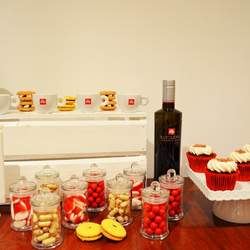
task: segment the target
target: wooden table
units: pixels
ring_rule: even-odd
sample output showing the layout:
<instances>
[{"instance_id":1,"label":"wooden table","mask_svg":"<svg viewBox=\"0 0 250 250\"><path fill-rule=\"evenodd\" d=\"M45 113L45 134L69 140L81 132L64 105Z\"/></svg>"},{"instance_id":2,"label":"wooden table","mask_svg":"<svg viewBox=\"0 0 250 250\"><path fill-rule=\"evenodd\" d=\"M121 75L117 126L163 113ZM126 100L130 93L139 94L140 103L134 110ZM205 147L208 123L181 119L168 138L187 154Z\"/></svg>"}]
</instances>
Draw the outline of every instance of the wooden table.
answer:
<instances>
[{"instance_id":1,"label":"wooden table","mask_svg":"<svg viewBox=\"0 0 250 250\"><path fill-rule=\"evenodd\" d=\"M64 243L56 249L73 249L98 250L103 249L140 250L144 250L165 249L163 250L176 249L213 250L218 249L222 250L227 249L250 249L250 230L249 225L243 225L228 223L222 221L212 215L211 208L212 203L206 199L193 183L190 179L186 179L184 189L184 205L185 217L179 222L173 222L169 223L170 233L168 237L162 241L155 241L146 239L140 235L141 212L133 212L134 219L133 223L127 227L127 238L120 242L113 242L103 237L103 238L95 242L82 242L76 238L73 231L64 229ZM1 207L2 216L0 219L0 250L12 250L33 249L30 243L31 239L31 232L14 232L10 227L10 221L9 208L6 206ZM96 216L92 215L92 221L98 222L102 219L102 215Z\"/></svg>"}]
</instances>

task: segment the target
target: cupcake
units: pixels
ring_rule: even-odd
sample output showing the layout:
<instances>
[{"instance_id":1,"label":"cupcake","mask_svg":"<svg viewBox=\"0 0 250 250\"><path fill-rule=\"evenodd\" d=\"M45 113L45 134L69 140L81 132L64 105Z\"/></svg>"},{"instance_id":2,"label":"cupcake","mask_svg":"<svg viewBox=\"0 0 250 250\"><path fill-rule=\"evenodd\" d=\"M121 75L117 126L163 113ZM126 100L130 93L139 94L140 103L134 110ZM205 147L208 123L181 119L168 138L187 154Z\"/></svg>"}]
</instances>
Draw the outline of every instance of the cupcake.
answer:
<instances>
[{"instance_id":1,"label":"cupcake","mask_svg":"<svg viewBox=\"0 0 250 250\"><path fill-rule=\"evenodd\" d=\"M240 181L250 181L250 152L249 152L244 149L238 149L240 150L236 150L230 154L230 158L235 161L240 172L239 176L237 180Z\"/></svg>"},{"instance_id":2,"label":"cupcake","mask_svg":"<svg viewBox=\"0 0 250 250\"><path fill-rule=\"evenodd\" d=\"M221 191L228 190L233 190L235 186L236 180L238 179L239 171L236 162L229 158L214 158L209 161L207 165L207 168L205 173L206 181L208 188L214 191L223 190Z\"/></svg>"},{"instance_id":3,"label":"cupcake","mask_svg":"<svg viewBox=\"0 0 250 250\"><path fill-rule=\"evenodd\" d=\"M197 172L204 173L206 169L208 161L216 157L216 154L213 152L211 147L207 145L201 144L195 144L191 146L190 145L189 151L186 153L190 168L195 172Z\"/></svg>"}]
</instances>

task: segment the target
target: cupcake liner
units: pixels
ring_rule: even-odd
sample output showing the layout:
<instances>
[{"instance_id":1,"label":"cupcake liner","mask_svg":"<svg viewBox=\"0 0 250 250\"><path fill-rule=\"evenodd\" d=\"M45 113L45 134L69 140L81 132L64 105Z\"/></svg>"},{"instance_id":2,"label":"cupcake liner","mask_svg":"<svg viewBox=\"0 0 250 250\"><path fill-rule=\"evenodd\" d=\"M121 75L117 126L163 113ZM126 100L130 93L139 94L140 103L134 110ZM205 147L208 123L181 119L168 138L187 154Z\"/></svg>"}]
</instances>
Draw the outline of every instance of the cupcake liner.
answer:
<instances>
[{"instance_id":1,"label":"cupcake liner","mask_svg":"<svg viewBox=\"0 0 250 250\"><path fill-rule=\"evenodd\" d=\"M237 163L237 166L240 172L239 177L238 175L237 181L250 181L250 162L246 162L248 163Z\"/></svg>"},{"instance_id":2,"label":"cupcake liner","mask_svg":"<svg viewBox=\"0 0 250 250\"><path fill-rule=\"evenodd\" d=\"M212 153L211 155L200 155L198 156L193 154L189 152L186 153L186 154L189 164L190 167L194 172L205 173L207 166L208 161L216 157L216 153Z\"/></svg>"},{"instance_id":3,"label":"cupcake liner","mask_svg":"<svg viewBox=\"0 0 250 250\"><path fill-rule=\"evenodd\" d=\"M239 170L233 173L221 173L209 171L208 168L205 173L206 179L206 183L209 189L210 189L214 191L222 190L220 191L229 190L233 190L234 188L239 175Z\"/></svg>"}]
</instances>

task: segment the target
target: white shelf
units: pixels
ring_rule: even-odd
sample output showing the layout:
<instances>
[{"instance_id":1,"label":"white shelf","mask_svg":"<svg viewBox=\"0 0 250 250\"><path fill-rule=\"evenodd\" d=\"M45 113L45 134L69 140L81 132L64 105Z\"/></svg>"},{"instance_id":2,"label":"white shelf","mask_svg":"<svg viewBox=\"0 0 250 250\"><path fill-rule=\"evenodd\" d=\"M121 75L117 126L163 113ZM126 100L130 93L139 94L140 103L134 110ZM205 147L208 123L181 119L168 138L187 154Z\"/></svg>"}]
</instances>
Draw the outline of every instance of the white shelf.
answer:
<instances>
[{"instance_id":1,"label":"white shelf","mask_svg":"<svg viewBox=\"0 0 250 250\"><path fill-rule=\"evenodd\" d=\"M12 110L5 114L0 114L0 122L17 121L43 121L66 120L102 120L113 119L117 120L136 119L146 119L146 113L141 111L133 112L123 112L119 110L115 111L106 111L88 112L84 113L77 110L75 111L59 111L52 113L48 114L44 114L36 112L37 111L29 112L21 112L16 110Z\"/></svg>"},{"instance_id":2,"label":"white shelf","mask_svg":"<svg viewBox=\"0 0 250 250\"><path fill-rule=\"evenodd\" d=\"M234 190L230 191L213 191L208 188L206 184L205 175L204 173L198 173L194 172L188 165L186 167L188 176L189 176L196 185L202 192L205 196L208 199L212 201L230 201L235 200L233 201L240 200L246 200L250 199L250 182L236 182L236 185Z\"/></svg>"}]
</instances>

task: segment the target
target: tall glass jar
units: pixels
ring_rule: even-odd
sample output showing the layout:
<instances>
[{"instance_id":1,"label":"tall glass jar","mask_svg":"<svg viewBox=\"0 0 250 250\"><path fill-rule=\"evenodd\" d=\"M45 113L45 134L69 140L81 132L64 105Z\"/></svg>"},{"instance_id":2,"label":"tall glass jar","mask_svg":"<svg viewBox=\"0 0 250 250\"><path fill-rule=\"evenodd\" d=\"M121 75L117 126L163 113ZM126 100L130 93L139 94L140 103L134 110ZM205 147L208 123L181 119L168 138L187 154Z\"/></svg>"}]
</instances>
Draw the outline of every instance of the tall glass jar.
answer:
<instances>
[{"instance_id":1,"label":"tall glass jar","mask_svg":"<svg viewBox=\"0 0 250 250\"><path fill-rule=\"evenodd\" d=\"M103 169L99 168L96 164L92 164L89 168L83 171L83 176L87 183L87 193L88 211L91 212L98 212L103 211L106 207L106 187L105 181L106 171Z\"/></svg>"},{"instance_id":2,"label":"tall glass jar","mask_svg":"<svg viewBox=\"0 0 250 250\"><path fill-rule=\"evenodd\" d=\"M177 221L184 217L183 208L183 188L184 180L182 176L176 175L176 173L174 169L169 169L166 175L163 175L159 177L159 181L161 185L161 187L167 190L169 190L170 194L169 199L169 209L168 214L169 212L169 217L168 217L170 221Z\"/></svg>"},{"instance_id":3,"label":"tall glass jar","mask_svg":"<svg viewBox=\"0 0 250 250\"><path fill-rule=\"evenodd\" d=\"M132 181L126 176L121 174L117 174L116 177L107 181L108 195L108 213L107 218L109 218L117 221L123 225L125 226L131 223L132 222L131 209L131 195Z\"/></svg>"},{"instance_id":4,"label":"tall glass jar","mask_svg":"<svg viewBox=\"0 0 250 250\"><path fill-rule=\"evenodd\" d=\"M60 185L60 181L59 172L58 172L50 167L51 166L44 166L44 168L40 171L35 174L35 177L37 181L38 187L38 192L45 189L51 192L55 192L55 193L59 194Z\"/></svg>"},{"instance_id":5,"label":"tall glass jar","mask_svg":"<svg viewBox=\"0 0 250 250\"><path fill-rule=\"evenodd\" d=\"M169 233L168 226L168 203L169 191L160 187L160 183L156 181L153 181L150 186L142 190L143 212L142 218L141 233L145 238L152 239L161 240L167 237Z\"/></svg>"},{"instance_id":6,"label":"tall glass jar","mask_svg":"<svg viewBox=\"0 0 250 250\"><path fill-rule=\"evenodd\" d=\"M90 220L88 219L87 208L86 191L87 183L84 181L78 178L77 176L73 175L69 180L65 181L62 185L63 207L62 211L63 213L62 224L67 228L71 229L75 229L79 223Z\"/></svg>"},{"instance_id":7,"label":"tall glass jar","mask_svg":"<svg viewBox=\"0 0 250 250\"><path fill-rule=\"evenodd\" d=\"M146 171L142 168L141 168L137 162L133 162L129 168L125 168L123 171L124 175L125 175L128 177L129 177L133 184L132 185L132 209L135 210L140 210L142 207L142 199L141 192L145 185L146 175Z\"/></svg>"},{"instance_id":8,"label":"tall glass jar","mask_svg":"<svg viewBox=\"0 0 250 250\"><path fill-rule=\"evenodd\" d=\"M31 204L33 209L32 224L32 246L38 249L45 249L54 248L62 243L63 240L61 226L61 217L60 198L58 194L50 192L43 190L38 194L31 198Z\"/></svg>"},{"instance_id":9,"label":"tall glass jar","mask_svg":"<svg viewBox=\"0 0 250 250\"><path fill-rule=\"evenodd\" d=\"M35 182L27 181L25 177L20 177L15 183L11 184L9 188L10 194L11 217L12 221L11 224L11 228L15 230L16 231L24 231L31 230L31 221L32 211L30 201L31 197L33 196L36 191L36 186Z\"/></svg>"}]
</instances>

